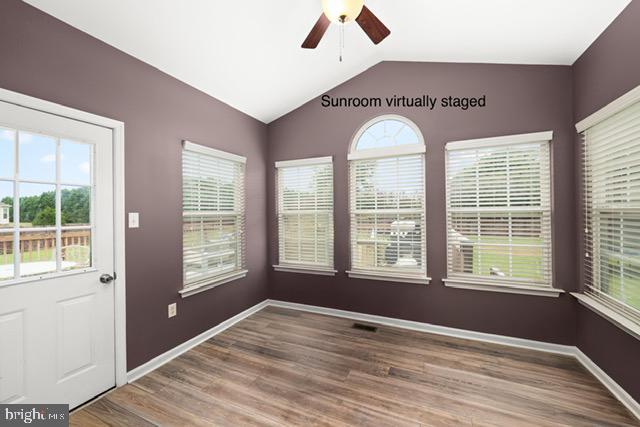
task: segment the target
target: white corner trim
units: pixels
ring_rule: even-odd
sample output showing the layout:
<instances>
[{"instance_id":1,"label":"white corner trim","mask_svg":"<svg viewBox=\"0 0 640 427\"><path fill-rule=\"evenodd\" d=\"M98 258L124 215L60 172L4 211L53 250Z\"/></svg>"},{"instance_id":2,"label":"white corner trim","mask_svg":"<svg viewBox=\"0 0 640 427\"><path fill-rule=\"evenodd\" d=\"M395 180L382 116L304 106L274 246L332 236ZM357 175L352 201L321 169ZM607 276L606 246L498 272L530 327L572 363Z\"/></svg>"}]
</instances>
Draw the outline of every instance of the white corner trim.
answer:
<instances>
[{"instance_id":1,"label":"white corner trim","mask_svg":"<svg viewBox=\"0 0 640 427\"><path fill-rule=\"evenodd\" d=\"M240 321L265 308L268 304L268 300L265 300L222 322L216 326L179 345L164 353L133 369L127 373L128 383L133 382L182 354L207 340L231 327Z\"/></svg>"},{"instance_id":2,"label":"white corner trim","mask_svg":"<svg viewBox=\"0 0 640 427\"><path fill-rule=\"evenodd\" d=\"M332 156L323 157L309 158L291 160L283 161L275 161L275 167L278 168L290 167L305 166L317 165L322 164L332 163Z\"/></svg>"},{"instance_id":3,"label":"white corner trim","mask_svg":"<svg viewBox=\"0 0 640 427\"><path fill-rule=\"evenodd\" d=\"M236 280L243 278L248 274L248 270L242 270L220 278L215 278L211 280L213 281L202 283L204 284L190 286L183 289L178 292L184 298L212 289L216 287L230 282Z\"/></svg>"},{"instance_id":4,"label":"white corner trim","mask_svg":"<svg viewBox=\"0 0 640 427\"><path fill-rule=\"evenodd\" d=\"M587 117L576 124L575 126L578 132L581 133L614 115L632 105L640 101L640 85L625 94L605 106Z\"/></svg>"},{"instance_id":5,"label":"white corner trim","mask_svg":"<svg viewBox=\"0 0 640 427\"><path fill-rule=\"evenodd\" d=\"M246 157L231 153L215 149L210 147L184 140L183 143L183 148L188 151L196 152L202 154L213 156L219 158L241 163L246 163Z\"/></svg>"},{"instance_id":6,"label":"white corner trim","mask_svg":"<svg viewBox=\"0 0 640 427\"><path fill-rule=\"evenodd\" d=\"M328 268L324 268L308 266L279 265L273 265L274 271L284 272L299 273L316 275L329 276L335 276L338 270Z\"/></svg>"},{"instance_id":7,"label":"white corner trim","mask_svg":"<svg viewBox=\"0 0 640 427\"><path fill-rule=\"evenodd\" d=\"M392 282L406 283L417 284L421 284L426 285L430 283L431 279L430 277L414 277L388 274L390 275L353 271L346 271L349 278L362 279L383 281Z\"/></svg>"},{"instance_id":8,"label":"white corner trim","mask_svg":"<svg viewBox=\"0 0 640 427\"><path fill-rule=\"evenodd\" d=\"M640 325L628 319L600 302L596 299L585 294L572 292L571 295L577 299L579 303L609 321L635 338L640 340Z\"/></svg>"},{"instance_id":9,"label":"white corner trim","mask_svg":"<svg viewBox=\"0 0 640 427\"><path fill-rule=\"evenodd\" d=\"M560 294L566 292L564 290L550 287L534 286L530 286L517 284L501 283L482 283L452 278L445 278L443 281L446 287L473 290L494 292L522 294L527 295L551 297L559 297Z\"/></svg>"},{"instance_id":10,"label":"white corner trim","mask_svg":"<svg viewBox=\"0 0 640 427\"><path fill-rule=\"evenodd\" d=\"M638 402L630 395L614 380L586 355L579 348L575 347L574 357L595 377L640 421L640 403Z\"/></svg>"},{"instance_id":11,"label":"white corner trim","mask_svg":"<svg viewBox=\"0 0 640 427\"><path fill-rule=\"evenodd\" d=\"M445 150L449 151L473 148L479 148L492 147L531 143L540 142L550 142L553 138L553 131L540 132L494 137L475 139L448 142L445 146Z\"/></svg>"}]
</instances>

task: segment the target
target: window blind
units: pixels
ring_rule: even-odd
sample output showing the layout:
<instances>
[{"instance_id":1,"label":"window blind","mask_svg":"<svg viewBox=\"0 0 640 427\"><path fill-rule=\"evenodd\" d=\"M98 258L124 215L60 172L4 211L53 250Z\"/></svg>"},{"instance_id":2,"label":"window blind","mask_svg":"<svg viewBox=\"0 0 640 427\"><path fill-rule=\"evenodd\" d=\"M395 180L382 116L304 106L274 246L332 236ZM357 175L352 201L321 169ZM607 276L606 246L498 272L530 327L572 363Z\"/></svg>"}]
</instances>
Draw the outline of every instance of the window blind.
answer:
<instances>
[{"instance_id":1,"label":"window blind","mask_svg":"<svg viewBox=\"0 0 640 427\"><path fill-rule=\"evenodd\" d=\"M333 167L331 157L282 162L277 162L277 206L279 237L279 266L290 266L321 270L333 270L334 263L333 181Z\"/></svg>"},{"instance_id":2,"label":"window blind","mask_svg":"<svg viewBox=\"0 0 640 427\"><path fill-rule=\"evenodd\" d=\"M191 143L185 142L182 161L183 171L183 268L185 289L226 280L231 276L245 270L245 196L244 192L245 170L245 158Z\"/></svg>"},{"instance_id":3,"label":"window blind","mask_svg":"<svg viewBox=\"0 0 640 427\"><path fill-rule=\"evenodd\" d=\"M640 324L640 102L583 131L584 206L585 210L585 249L584 260L586 292L619 313Z\"/></svg>"},{"instance_id":4,"label":"window blind","mask_svg":"<svg viewBox=\"0 0 640 427\"><path fill-rule=\"evenodd\" d=\"M501 137L494 140L462 143L451 143L447 145L447 175L446 182L448 237L448 278L472 279L476 282L494 284L518 284L551 287L552 281L551 205L550 146L548 141L523 141L522 135L513 138Z\"/></svg>"},{"instance_id":5,"label":"window blind","mask_svg":"<svg viewBox=\"0 0 640 427\"><path fill-rule=\"evenodd\" d=\"M423 153L403 156L350 160L351 273L360 273L403 278L426 279L426 237L424 185L425 157Z\"/></svg>"}]
</instances>

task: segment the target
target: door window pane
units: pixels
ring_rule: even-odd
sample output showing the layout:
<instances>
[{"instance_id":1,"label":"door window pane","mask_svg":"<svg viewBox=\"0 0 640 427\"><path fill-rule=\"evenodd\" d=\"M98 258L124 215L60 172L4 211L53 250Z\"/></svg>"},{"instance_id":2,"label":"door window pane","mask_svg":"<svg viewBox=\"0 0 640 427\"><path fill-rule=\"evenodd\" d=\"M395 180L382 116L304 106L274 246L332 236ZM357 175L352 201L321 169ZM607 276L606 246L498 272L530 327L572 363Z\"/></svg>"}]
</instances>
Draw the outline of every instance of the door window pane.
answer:
<instances>
[{"instance_id":1,"label":"door window pane","mask_svg":"<svg viewBox=\"0 0 640 427\"><path fill-rule=\"evenodd\" d=\"M35 180L40 181L55 182L56 178L56 140L52 137L20 131L19 134L19 176L21 180Z\"/></svg>"},{"instance_id":2,"label":"door window pane","mask_svg":"<svg viewBox=\"0 0 640 427\"><path fill-rule=\"evenodd\" d=\"M25 228L55 226L56 222L56 208L55 185L47 184L40 184L20 183L19 187L20 203L20 227Z\"/></svg>"},{"instance_id":3,"label":"door window pane","mask_svg":"<svg viewBox=\"0 0 640 427\"><path fill-rule=\"evenodd\" d=\"M15 131L0 128L0 177L9 178L13 178L14 173L15 149Z\"/></svg>"},{"instance_id":4,"label":"door window pane","mask_svg":"<svg viewBox=\"0 0 640 427\"><path fill-rule=\"evenodd\" d=\"M91 197L91 187L62 186L61 191L61 202L62 226L71 225L75 226L82 225L90 225Z\"/></svg>"},{"instance_id":5,"label":"door window pane","mask_svg":"<svg viewBox=\"0 0 640 427\"><path fill-rule=\"evenodd\" d=\"M13 227L13 182L5 181L0 181L0 229Z\"/></svg>"},{"instance_id":6,"label":"door window pane","mask_svg":"<svg viewBox=\"0 0 640 427\"><path fill-rule=\"evenodd\" d=\"M76 230L63 230L61 236L62 247L61 248L62 270L72 270L86 268L91 266L91 228Z\"/></svg>"},{"instance_id":7,"label":"door window pane","mask_svg":"<svg viewBox=\"0 0 640 427\"><path fill-rule=\"evenodd\" d=\"M43 231L24 231L20 233L20 276L23 277L38 275L56 271L56 233L55 229Z\"/></svg>"},{"instance_id":8,"label":"door window pane","mask_svg":"<svg viewBox=\"0 0 640 427\"><path fill-rule=\"evenodd\" d=\"M92 263L92 236L91 213L93 173L92 166L94 146L90 144L81 143L23 131L8 131L0 128L0 146L1 152L0 171L7 170L10 176L0 178L0 280L16 279L90 267ZM14 249L14 239L17 232L20 240ZM16 135L19 145L18 153L14 151ZM18 166L17 175L12 169L17 160ZM20 217L14 219L14 208ZM14 188L20 204L14 198Z\"/></svg>"},{"instance_id":9,"label":"door window pane","mask_svg":"<svg viewBox=\"0 0 640 427\"><path fill-rule=\"evenodd\" d=\"M14 241L13 234L13 230L0 229L0 281L14 278L13 242Z\"/></svg>"},{"instance_id":10,"label":"door window pane","mask_svg":"<svg viewBox=\"0 0 640 427\"><path fill-rule=\"evenodd\" d=\"M61 140L61 183L72 184L90 185L91 181L92 150L93 146L89 144L76 142L67 140Z\"/></svg>"}]
</instances>

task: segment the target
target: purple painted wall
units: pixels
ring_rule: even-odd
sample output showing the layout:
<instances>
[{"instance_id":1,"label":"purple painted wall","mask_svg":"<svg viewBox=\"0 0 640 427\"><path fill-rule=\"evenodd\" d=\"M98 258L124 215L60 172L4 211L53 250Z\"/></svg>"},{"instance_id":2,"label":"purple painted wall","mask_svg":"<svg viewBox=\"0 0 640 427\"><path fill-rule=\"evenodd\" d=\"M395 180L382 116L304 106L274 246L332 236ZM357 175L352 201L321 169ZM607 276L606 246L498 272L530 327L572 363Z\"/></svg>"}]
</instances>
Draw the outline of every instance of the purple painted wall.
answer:
<instances>
[{"instance_id":1,"label":"purple painted wall","mask_svg":"<svg viewBox=\"0 0 640 427\"><path fill-rule=\"evenodd\" d=\"M323 108L318 98L269 125L269 218L270 264L277 264L277 225L275 213L274 161L317 156L333 156L335 177L335 256L338 273L334 278L277 272L270 272L270 297L277 299L413 320L485 332L566 344L574 344L576 327L576 304L569 295L553 298L445 288L441 280L446 274L446 242L444 146L447 141L553 130L554 250L555 286L567 290L575 289L574 166L574 139L570 67L389 62L380 64L329 92L333 96L389 96L393 95L476 96L487 94L486 108L464 111L447 109L427 110L394 108ZM397 113L414 121L422 131L427 144L426 183L428 274L434 279L429 286L353 279L348 278L344 272L349 266L349 234L347 153L352 136L367 120L384 113Z\"/></svg>"},{"instance_id":2,"label":"purple painted wall","mask_svg":"<svg viewBox=\"0 0 640 427\"><path fill-rule=\"evenodd\" d=\"M634 0L576 62L573 67L574 101L574 121L578 122L640 84L640 57L638 45L640 41L640 0ZM637 365L640 358L640 341L627 334L600 316L579 305L577 346L621 385L638 401L640 401L640 370ZM577 189L576 215L582 222L581 190ZM580 232L583 227L579 226L577 230L578 247L582 247L582 237ZM576 164L580 165L579 142L576 142Z\"/></svg>"},{"instance_id":3,"label":"purple painted wall","mask_svg":"<svg viewBox=\"0 0 640 427\"><path fill-rule=\"evenodd\" d=\"M140 212L141 229L126 230L128 369L133 368L251 306L267 298L266 198L265 193L267 134L266 126L209 96L97 40L18 0L3 0L0 4L0 87L126 122L126 211ZM247 278L183 300L177 295L182 284L181 139L188 139L247 157L247 229L249 274ZM167 319L167 304L178 303L178 317Z\"/></svg>"},{"instance_id":4,"label":"purple painted wall","mask_svg":"<svg viewBox=\"0 0 640 427\"><path fill-rule=\"evenodd\" d=\"M551 298L445 288L440 280L446 273L446 234L444 178L444 143L454 140L553 130L554 249L555 287L574 291L581 283L576 240L580 244L579 205L579 156L573 124L640 83L640 55L635 54L640 35L640 2L635 0L572 67L425 63L382 63L329 92L333 96L434 95L487 96L487 108L469 111L401 109L322 109L318 98L267 126L18 0L2 0L0 10L0 87L126 122L126 209L141 212L141 229L127 231L127 302L128 362L129 370L268 297L545 341L577 345L640 401L640 373L634 363L640 359L640 343L565 295ZM383 113L402 114L419 124L427 143L427 191L428 274L435 279L428 286L350 279L344 275L349 263L347 185L347 150L354 132L369 119ZM181 287L181 189L180 140L189 139L248 157L247 199L248 277L182 301L177 292ZM278 261L273 161L332 154L335 172L336 278L273 272L270 266ZM166 306L178 302L178 317L166 318Z\"/></svg>"}]
</instances>

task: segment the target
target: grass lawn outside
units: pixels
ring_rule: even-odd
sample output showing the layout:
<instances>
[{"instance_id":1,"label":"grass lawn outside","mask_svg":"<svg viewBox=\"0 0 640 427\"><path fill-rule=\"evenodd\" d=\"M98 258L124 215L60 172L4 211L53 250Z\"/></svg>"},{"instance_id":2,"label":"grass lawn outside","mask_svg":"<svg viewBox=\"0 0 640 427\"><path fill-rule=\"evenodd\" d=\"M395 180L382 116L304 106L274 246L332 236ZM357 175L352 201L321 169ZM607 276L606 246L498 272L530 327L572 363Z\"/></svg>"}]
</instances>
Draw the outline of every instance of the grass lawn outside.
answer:
<instances>
[{"instance_id":1,"label":"grass lawn outside","mask_svg":"<svg viewBox=\"0 0 640 427\"><path fill-rule=\"evenodd\" d=\"M483 236L480 245L477 236L470 240L475 241L473 248L473 274L489 276L492 268L497 268L508 277L537 280L544 280L544 249L542 239L534 237L514 237L510 240L504 236ZM510 248L491 245L510 244L517 245Z\"/></svg>"}]
</instances>

